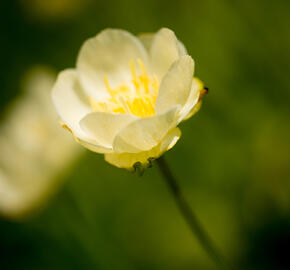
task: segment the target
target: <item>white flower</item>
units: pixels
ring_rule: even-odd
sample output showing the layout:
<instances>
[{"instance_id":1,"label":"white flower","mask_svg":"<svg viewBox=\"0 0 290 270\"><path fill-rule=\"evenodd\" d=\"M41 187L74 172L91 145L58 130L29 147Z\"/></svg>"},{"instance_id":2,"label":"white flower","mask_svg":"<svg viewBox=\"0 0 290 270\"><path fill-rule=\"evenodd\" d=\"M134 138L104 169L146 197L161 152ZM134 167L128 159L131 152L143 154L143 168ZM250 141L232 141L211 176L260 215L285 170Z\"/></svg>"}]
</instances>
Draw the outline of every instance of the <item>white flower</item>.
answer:
<instances>
[{"instance_id":1,"label":"white flower","mask_svg":"<svg viewBox=\"0 0 290 270\"><path fill-rule=\"evenodd\" d=\"M146 165L149 158L156 158L174 146L181 134L177 126L181 121L189 117L198 109L203 86L199 80L193 78L194 68L194 61L187 53L185 47L176 38L173 32L168 29L162 29L155 34L146 34L136 37L123 30L107 29L85 42L80 51L75 69L64 70L59 75L52 92L53 102L64 126L71 131L76 140L85 147L95 152L105 154L106 161L118 167L131 168L136 162Z\"/></svg>"},{"instance_id":2,"label":"white flower","mask_svg":"<svg viewBox=\"0 0 290 270\"><path fill-rule=\"evenodd\" d=\"M61 175L72 163L80 154L82 150L71 138L64 133L57 123L58 116L56 114L50 99L50 90L55 79L54 73L49 70L42 68L36 68L27 75L27 81L24 94L20 99L13 103L6 116L0 126L0 147L1 151L0 160L0 213L3 215L16 218L20 217L37 208L54 190L60 183Z\"/></svg>"}]
</instances>

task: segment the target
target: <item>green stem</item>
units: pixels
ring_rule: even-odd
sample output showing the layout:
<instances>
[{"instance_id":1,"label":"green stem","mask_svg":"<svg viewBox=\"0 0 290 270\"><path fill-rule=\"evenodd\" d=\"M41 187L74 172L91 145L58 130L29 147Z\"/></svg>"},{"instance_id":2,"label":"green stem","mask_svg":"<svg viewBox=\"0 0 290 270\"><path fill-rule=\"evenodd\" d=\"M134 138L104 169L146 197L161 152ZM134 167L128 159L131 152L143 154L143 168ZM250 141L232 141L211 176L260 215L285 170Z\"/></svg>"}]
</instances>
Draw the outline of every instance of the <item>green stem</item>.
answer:
<instances>
[{"instance_id":1,"label":"green stem","mask_svg":"<svg viewBox=\"0 0 290 270\"><path fill-rule=\"evenodd\" d=\"M167 163L163 157L160 157L157 161L158 166L169 189L172 194L179 209L185 220L189 226L191 231L197 238L204 249L208 254L216 263L221 269L228 269L225 266L224 261L222 257L217 249L205 231L197 218L195 214L186 200L180 188Z\"/></svg>"}]
</instances>

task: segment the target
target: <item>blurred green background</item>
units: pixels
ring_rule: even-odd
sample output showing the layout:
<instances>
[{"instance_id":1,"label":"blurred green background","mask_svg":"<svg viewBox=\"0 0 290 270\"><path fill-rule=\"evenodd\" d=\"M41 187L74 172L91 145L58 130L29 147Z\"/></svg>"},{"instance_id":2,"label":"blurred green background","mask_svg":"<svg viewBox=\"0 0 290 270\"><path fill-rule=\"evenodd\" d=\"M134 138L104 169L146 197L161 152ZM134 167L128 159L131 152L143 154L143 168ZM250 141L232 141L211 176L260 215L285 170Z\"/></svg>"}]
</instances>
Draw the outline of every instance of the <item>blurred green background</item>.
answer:
<instances>
[{"instance_id":1,"label":"blurred green background","mask_svg":"<svg viewBox=\"0 0 290 270\"><path fill-rule=\"evenodd\" d=\"M34 65L45 65L58 71L75 65L77 53L84 40L109 27L125 29L135 34L142 32L154 32L163 27L171 28L185 45L196 62L196 74L210 89L209 95L205 98L201 111L188 121L181 124L183 135L175 147L165 155L200 220L227 259L236 265L236 269L290 269L290 162L290 127L289 123L290 87L289 65L290 61L290 2L286 0L266 1L187 0L175 1L146 0L142 1L44 0L1 1L1 59L0 74L1 94L0 103L2 112L20 94L22 77ZM191 234L180 215L155 166L149 170L141 177L111 166L104 161L102 155L87 152L65 175L65 183L37 214L18 222L0 218L0 269L58 270L62 269L134 270L157 270L217 269Z\"/></svg>"}]
</instances>

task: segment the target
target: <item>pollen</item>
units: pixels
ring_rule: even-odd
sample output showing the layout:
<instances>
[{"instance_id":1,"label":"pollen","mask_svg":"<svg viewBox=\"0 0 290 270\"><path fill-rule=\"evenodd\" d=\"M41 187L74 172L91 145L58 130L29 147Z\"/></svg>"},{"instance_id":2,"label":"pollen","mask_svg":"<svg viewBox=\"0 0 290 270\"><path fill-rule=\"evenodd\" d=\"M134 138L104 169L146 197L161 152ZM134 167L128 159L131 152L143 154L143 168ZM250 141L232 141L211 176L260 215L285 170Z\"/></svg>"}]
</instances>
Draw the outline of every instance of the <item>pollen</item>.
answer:
<instances>
[{"instance_id":1,"label":"pollen","mask_svg":"<svg viewBox=\"0 0 290 270\"><path fill-rule=\"evenodd\" d=\"M135 115L140 117L144 117L153 116L155 113L155 106L159 88L159 81L155 75L149 75L142 60L137 59L137 69L134 61L132 59L129 63L130 70L131 76L131 80L118 86L113 88L110 84L107 76L104 76L104 84L109 95L109 98L101 101L95 101L91 96L89 101L91 108L95 111L119 113L126 113Z\"/></svg>"}]
</instances>

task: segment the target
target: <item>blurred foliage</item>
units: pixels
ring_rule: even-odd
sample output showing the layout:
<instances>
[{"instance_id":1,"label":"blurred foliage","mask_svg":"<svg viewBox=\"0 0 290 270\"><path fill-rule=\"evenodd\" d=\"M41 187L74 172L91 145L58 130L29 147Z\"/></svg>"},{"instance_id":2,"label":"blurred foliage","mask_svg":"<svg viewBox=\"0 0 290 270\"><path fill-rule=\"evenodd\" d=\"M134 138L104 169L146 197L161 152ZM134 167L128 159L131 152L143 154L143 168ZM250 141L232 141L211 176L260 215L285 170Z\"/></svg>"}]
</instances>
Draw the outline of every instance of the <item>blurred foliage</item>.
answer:
<instances>
[{"instance_id":1,"label":"blurred foliage","mask_svg":"<svg viewBox=\"0 0 290 270\"><path fill-rule=\"evenodd\" d=\"M207 230L229 261L233 262L241 269L290 269L289 255L290 243L289 201L290 195L290 127L289 123L290 79L289 73L290 53L289 18L290 2L286 0L269 1L255 0L236 1L216 0L192 1L188 0L174 1L69 1L55 6L63 10L51 11L51 6L46 19L42 7L37 15L36 1L19 1L1 2L1 56L2 64L0 68L1 96L0 102L1 112L20 92L22 85L21 79L26 70L36 64L44 64L58 70L74 66L78 51L83 41L107 27L123 28L135 33L155 31L164 26L171 28L186 46L196 63L196 74L211 89L200 112L190 120L181 125L183 136L176 146L166 156L190 201ZM81 162L76 165L67 177L66 184L38 215L24 221L14 222L0 219L0 269L44 269L115 269L142 270L153 269L180 269L216 269L191 234L180 216L155 167L146 171L142 178L111 166L103 161L103 156L88 152ZM70 13L54 17L50 14L64 14L65 3ZM71 8L75 4L79 5L77 9Z\"/></svg>"}]
</instances>

